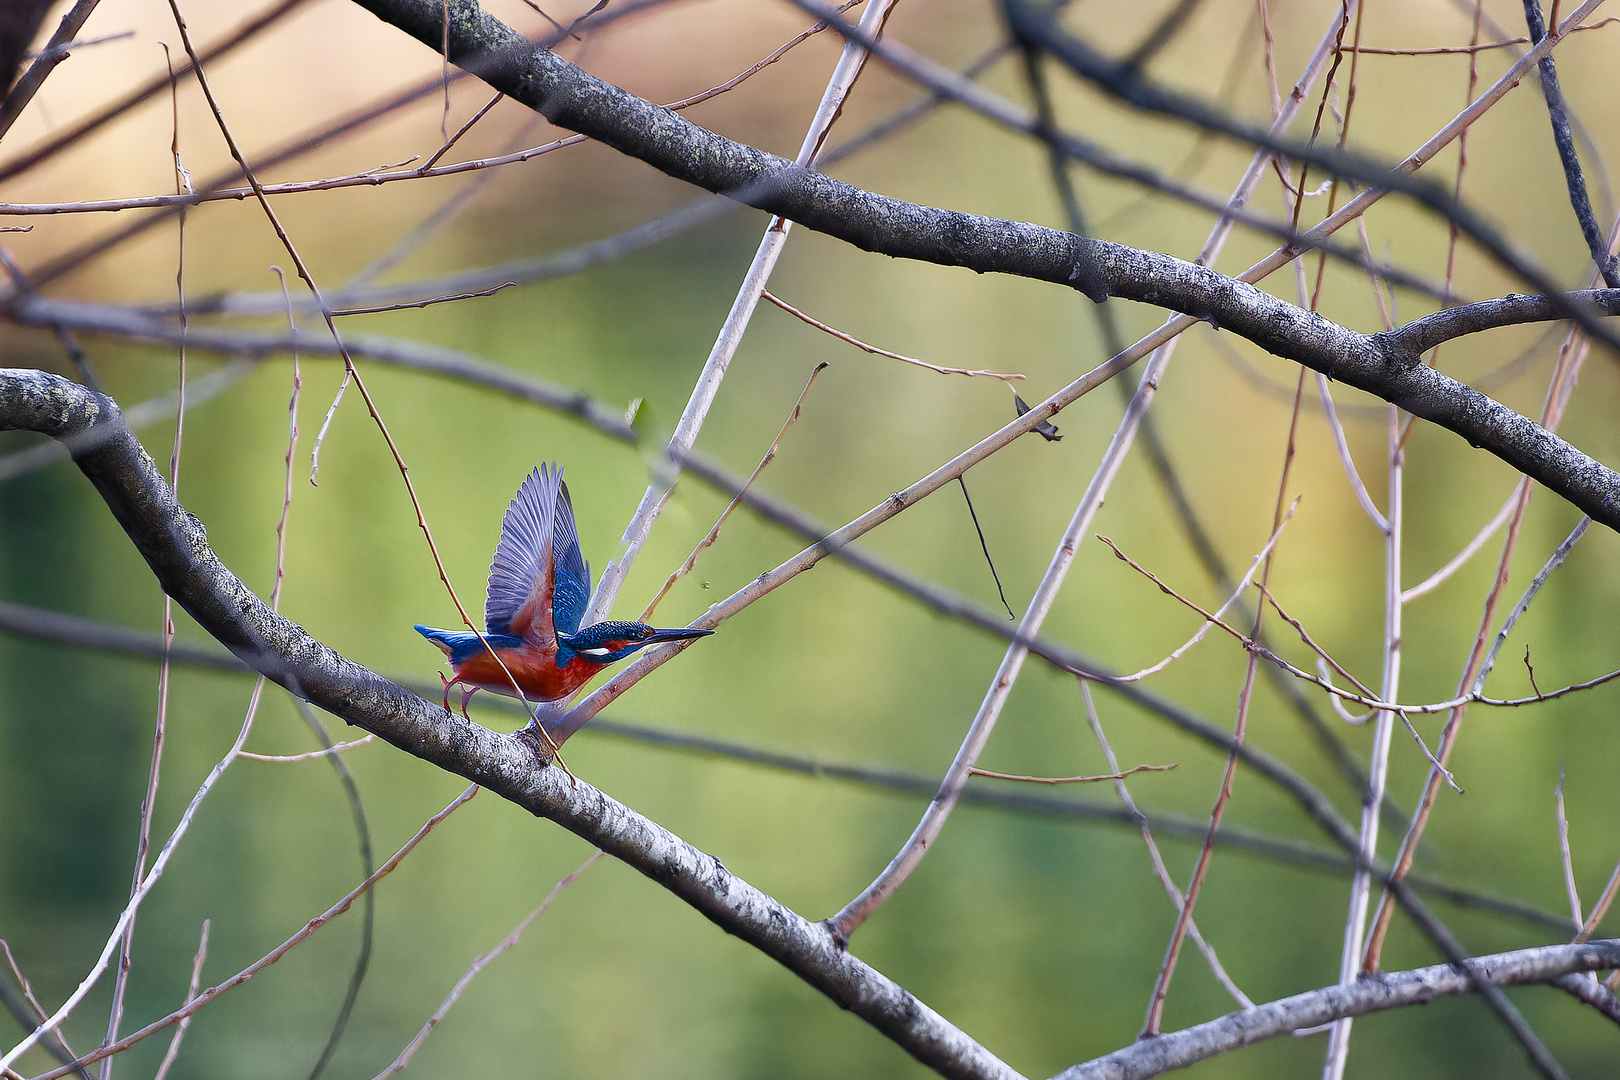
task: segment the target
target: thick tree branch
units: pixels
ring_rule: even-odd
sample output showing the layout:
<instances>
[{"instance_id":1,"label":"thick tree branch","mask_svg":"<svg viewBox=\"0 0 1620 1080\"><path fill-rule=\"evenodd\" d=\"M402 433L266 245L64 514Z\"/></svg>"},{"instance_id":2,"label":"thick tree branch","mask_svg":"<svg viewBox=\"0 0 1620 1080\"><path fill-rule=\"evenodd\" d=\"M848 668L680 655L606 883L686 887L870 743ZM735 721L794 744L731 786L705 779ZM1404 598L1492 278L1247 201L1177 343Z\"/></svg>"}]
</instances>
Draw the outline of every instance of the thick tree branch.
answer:
<instances>
[{"instance_id":1,"label":"thick tree branch","mask_svg":"<svg viewBox=\"0 0 1620 1080\"><path fill-rule=\"evenodd\" d=\"M112 400L45 372L0 368L0 428L41 431L65 443L154 572L161 586L205 629L246 663L303 699L383 738L409 753L489 789L536 815L554 821L649 876L725 930L766 953L944 1076L1013 1080L1018 1074L897 984L836 945L830 933L730 873L714 858L585 783L573 781L545 760L538 745L522 733L504 735L457 717L331 650L264 604L212 553L202 523L180 506L154 463L130 432Z\"/></svg>"},{"instance_id":2,"label":"thick tree branch","mask_svg":"<svg viewBox=\"0 0 1620 1080\"><path fill-rule=\"evenodd\" d=\"M1382 398L1469 440L1555 491L1600 522L1620 530L1620 475L1508 408L1423 364L1398 338L1356 333L1235 279L1175 258L1030 224L923 206L876 195L700 128L678 115L595 78L546 50L538 48L467 0L355 0L369 10L433 48L441 47L448 2L450 59L560 126L585 133L674 177L803 224L866 250L898 257L1046 281L1077 289L1096 301L1113 295L1184 313L1245 337L1267 350Z\"/></svg>"},{"instance_id":3,"label":"thick tree branch","mask_svg":"<svg viewBox=\"0 0 1620 1080\"><path fill-rule=\"evenodd\" d=\"M1418 1004L1472 991L1476 980L1493 987L1557 981L1571 973L1599 970L1620 965L1620 940L1611 939L1590 950L1580 945L1556 945L1474 958L1469 964L1472 976L1447 965L1365 977L1350 985L1334 985L1231 1014L1203 1024L1138 1042L1128 1048L1063 1071L1056 1080L1143 1080L1208 1058L1342 1018Z\"/></svg>"},{"instance_id":4,"label":"thick tree branch","mask_svg":"<svg viewBox=\"0 0 1620 1080\"><path fill-rule=\"evenodd\" d=\"M722 864L602 793L547 766L538 746L523 733L505 736L461 719L327 648L261 602L211 551L202 524L182 508L110 399L57 376L29 370L0 370L0 429L35 430L63 441L157 575L160 585L237 657L299 696L382 737L409 753L489 788L533 813L557 822L650 876L727 931L752 944L882 1031L914 1056L949 1077L1016 1077L1015 1072L890 980L838 947L824 925L811 923L726 871ZM1468 972L1456 975L1458 986L1494 990L1494 969L1467 960ZM1434 935L1431 917L1401 889L1402 904ZM1437 938L1449 954L1457 948L1442 931ZM1313 817L1336 819L1330 808L1318 806Z\"/></svg>"}]
</instances>

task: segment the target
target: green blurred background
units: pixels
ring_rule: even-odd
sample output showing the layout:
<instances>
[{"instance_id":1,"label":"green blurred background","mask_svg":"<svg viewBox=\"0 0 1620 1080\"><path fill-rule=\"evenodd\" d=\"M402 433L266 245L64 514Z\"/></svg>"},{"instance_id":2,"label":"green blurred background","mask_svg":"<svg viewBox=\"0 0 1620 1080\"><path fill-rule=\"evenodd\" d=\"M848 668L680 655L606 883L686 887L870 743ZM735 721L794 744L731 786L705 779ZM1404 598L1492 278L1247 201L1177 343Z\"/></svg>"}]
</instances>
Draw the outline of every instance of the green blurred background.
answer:
<instances>
[{"instance_id":1,"label":"green blurred background","mask_svg":"<svg viewBox=\"0 0 1620 1080\"><path fill-rule=\"evenodd\" d=\"M412 1061L413 1075L754 1076L926 1075L904 1052L632 871L609 860L589 869L469 990ZM855 951L1031 1077L1131 1042L1175 917L1134 828L965 804L911 880L854 939ZM940 775L980 701L1003 646L830 561L750 608L628 694L606 715L818 760ZM78 984L126 898L156 704L155 663L0 635L0 932L48 1006ZM464 303L350 319L348 330L446 345L621 407L641 398L640 429L654 441L674 425L765 223L741 212L615 262ZM998 382L941 377L863 354L762 304L698 444L744 474L765 450L816 362L831 361L760 485L835 526L1007 422L1012 402ZM125 1032L180 1003L202 920L213 920L204 985L227 978L323 910L362 876L349 807L330 764L237 762L211 796L139 920ZM925 798L671 749L587 729L565 748L572 769L812 919L831 914L878 872L915 823ZM439 656L410 626L457 622L387 449L352 390L323 447L319 487L305 483L311 439L339 381L333 361L306 358L283 611L344 655L393 676L431 682ZM1575 875L1590 906L1620 855L1612 687L1531 709L1471 712L1452 765L1467 795L1442 795L1419 869L1567 916L1553 801L1564 774ZM584 841L486 795L455 814L379 887L371 969L328 1077L371 1076L393 1059L466 968L591 853ZM571 419L472 385L362 362L463 600L476 605L506 499L538 461L565 464L587 556L601 570L649 478L641 454ZM863 339L940 364L1024 372L1023 398L1043 398L1104 358L1091 304L1058 288L879 258L797 229L770 286L785 299ZM1153 411L1184 484L1229 565L1244 567L1269 533L1297 369L1203 325L1185 336ZM388 275L400 281L557 251L652 218L695 194L597 145L502 169L468 209ZM433 56L347 3L314 1L215 70L226 110L253 153L437 70ZM149 572L82 476L63 463L0 483L0 599L158 631L162 600ZM1342 663L1376 685L1383 615L1384 545L1351 496L1319 407L1307 401L1288 495L1303 497L1272 578L1278 597ZM179 492L222 558L262 596L271 585L287 436L290 357L275 355L187 416ZM1197 919L1246 993L1263 1001L1335 981L1348 876L1219 849ZM197 1017L171 1076L303 1077L322 1049L361 941L354 912ZM1108 386L1058 416L1062 443L1023 439L967 476L986 539L1014 608L1028 599L1122 412ZM914 201L1061 225L1043 153L959 110L943 110L837 168L851 182ZM736 74L806 25L788 5L670 3L563 50L603 76L658 101L690 95ZM1473 130L1465 194L1572 286L1588 273L1535 89L1524 85ZM1595 527L1520 625L1490 690L1526 694L1525 643L1544 689L1616 667L1620 544ZM1153 663L1193 632L1194 618L1089 539L1045 628L1051 636L1125 671ZM1350 1076L1528 1076L1524 1055L1480 1002L1467 998L1357 1021ZM1405 586L1443 564L1502 504L1514 475L1449 434L1419 424L1407 448ZM282 198L277 205L323 286L347 280L469 181L459 178ZM66 63L5 143L13 155L160 69L167 9L148 0L102 7L83 33L136 32ZM1358 71L1352 142L1391 159L1408 153L1463 105L1468 58L1364 56ZM0 192L11 202L170 191L169 110L161 99ZM1263 121L1271 100L1253 7L1211 0L1152 66L1155 77ZM1073 679L1028 664L981 765L1045 775L1105 772ZM250 679L176 667L154 834L164 837L242 722ZM1060 75L1059 111L1070 128L1219 194L1231 189L1248 152L1124 110ZM1130 783L1147 811L1206 819L1224 759L1116 696L1099 691L1101 718L1123 763L1178 763ZM1502 547L1495 539L1465 571L1405 610L1403 701L1451 696ZM823 34L691 118L728 135L791 155L838 50ZM873 552L994 609L999 601L959 490L950 487L870 535ZM1095 527L1199 602L1219 602L1148 466L1133 453ZM188 218L190 293L271 290L284 256L252 203L213 203ZM348 753L379 857L391 852L463 785L378 743ZM804 545L742 511L658 610L661 624L682 624ZM1521 410L1538 410L1559 338L1530 326L1448 345L1441 366ZM1208 230L1208 215L1079 172L1080 193L1101 236L1191 258ZM172 301L177 237L170 223L49 286L50 294L121 304ZM433 100L267 173L267 181L339 175L435 150L442 104ZM1617 133L1603 121L1618 29L1581 34L1559 51L1564 88L1595 141L1585 147L1601 221L1613 220L1602 162ZM724 508L720 495L687 481L667 507L615 611L633 618ZM1562 993L1534 987L1510 994L1576 1077L1613 1075L1615 1029ZM890 26L895 36L959 67L1000 38L993 7L906 2ZM1215 635L1149 685L1227 728L1243 681L1243 651ZM1355 815L1359 800L1272 687L1261 681L1250 734ZM1392 198L1367 218L1372 252L1435 280L1444 275L1447 227ZM92 336L86 350L108 391L127 407L174 389L174 351ZM1620 460L1614 356L1590 357L1562 432L1600 460ZM1406 48L1466 43L1472 14L1438 1L1369 11L1363 43ZM1329 842L1277 788L1241 769L1227 823L1323 847ZM1281 1040L1191 1069L1200 1077L1304 1076L1320 1068L1324 1039ZM1537 490L1512 564L1509 603L1577 519L1571 507ZM1475 953L1560 941L1554 929L1436 902L1438 911ZM1323 2L1271 7L1277 69L1286 85L1338 8ZM1118 53L1132 47L1167 5L1075 4L1070 24ZM1377 502L1384 505L1385 409L1339 387L1351 444ZM33 268L128 217L44 218L7 245ZM1195 1024L1234 1006L1191 950L1175 978L1165 1025ZM554 137L518 106L502 102L454 153L481 157ZM915 99L915 91L874 65L838 123L834 144ZM318 747L287 695L268 691L249 748L286 755ZM180 98L181 151L199 179L227 164L213 123L189 86ZM1365 276L1330 265L1321 310L1359 330L1380 328ZM51 333L7 327L0 363L71 372ZM1419 750L1397 731L1390 793L1409 807L1427 770ZM1478 299L1516 286L1463 244L1457 288ZM65 1029L81 1052L101 1040L110 993L106 979ZM1385 967L1435 963L1437 952L1398 917ZM199 40L217 40L251 10L221 3L190 13ZM1218 265L1234 273L1271 249L1268 239L1240 231ZM997 93L1028 100L1018 63L1007 58L985 80ZM151 1075L166 1034L118 1060L122 1076ZM1158 325L1162 312L1115 304L1128 339ZM1197 846L1162 836L1171 872L1185 884ZM452 91L451 131L485 100L465 81ZM545 24L515 1L488 8L531 33ZM1372 732L1346 726L1315 702L1363 762ZM138 432L156 458L167 461L173 422ZM1501 49L1480 55L1482 86L1512 62ZM475 720L516 726L480 695ZM1399 295L1399 319L1431 310L1420 296ZM1516 3L1486 7L1519 34ZM1275 178L1255 205L1281 214ZM193 351L193 379L224 362ZM1116 806L1102 787L1064 795ZM7 434L0 456L40 441ZM181 641L207 638L177 612ZM1450 184L1455 149L1431 167ZM1291 274L1268 284L1294 300Z\"/></svg>"}]
</instances>

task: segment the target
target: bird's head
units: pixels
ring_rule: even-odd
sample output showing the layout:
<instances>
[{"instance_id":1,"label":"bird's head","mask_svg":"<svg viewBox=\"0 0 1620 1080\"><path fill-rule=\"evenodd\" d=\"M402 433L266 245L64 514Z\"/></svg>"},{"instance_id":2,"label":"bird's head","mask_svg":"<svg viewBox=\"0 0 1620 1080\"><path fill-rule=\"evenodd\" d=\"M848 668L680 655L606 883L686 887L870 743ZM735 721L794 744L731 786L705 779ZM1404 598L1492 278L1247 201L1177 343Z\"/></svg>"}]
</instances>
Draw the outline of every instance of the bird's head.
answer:
<instances>
[{"instance_id":1,"label":"bird's head","mask_svg":"<svg viewBox=\"0 0 1620 1080\"><path fill-rule=\"evenodd\" d=\"M660 642L691 639L711 635L715 631L704 629L658 629L642 623L608 621L597 623L583 628L576 634L558 634L559 644L594 664L606 665L625 658L643 648Z\"/></svg>"}]
</instances>

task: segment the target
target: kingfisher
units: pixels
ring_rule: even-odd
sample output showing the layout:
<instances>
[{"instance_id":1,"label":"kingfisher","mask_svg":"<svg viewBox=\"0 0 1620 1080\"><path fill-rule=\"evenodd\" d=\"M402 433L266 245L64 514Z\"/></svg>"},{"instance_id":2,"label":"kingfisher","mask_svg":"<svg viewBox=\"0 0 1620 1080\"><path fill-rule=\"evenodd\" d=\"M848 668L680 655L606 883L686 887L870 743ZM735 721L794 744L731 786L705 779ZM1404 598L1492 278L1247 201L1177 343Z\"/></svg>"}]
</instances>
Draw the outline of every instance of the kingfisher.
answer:
<instances>
[{"instance_id":1,"label":"kingfisher","mask_svg":"<svg viewBox=\"0 0 1620 1080\"><path fill-rule=\"evenodd\" d=\"M549 469L543 464L524 479L505 514L487 585L483 642L476 633L433 628L418 624L413 628L444 651L455 677L444 681L444 706L448 712L450 687L461 686L463 716L469 699L479 688L539 703L565 699L605 667L652 644L698 638L714 633L706 629L659 629L637 622L604 621L580 628L592 591L589 565L583 559L568 488L562 479L562 468L552 463Z\"/></svg>"}]
</instances>

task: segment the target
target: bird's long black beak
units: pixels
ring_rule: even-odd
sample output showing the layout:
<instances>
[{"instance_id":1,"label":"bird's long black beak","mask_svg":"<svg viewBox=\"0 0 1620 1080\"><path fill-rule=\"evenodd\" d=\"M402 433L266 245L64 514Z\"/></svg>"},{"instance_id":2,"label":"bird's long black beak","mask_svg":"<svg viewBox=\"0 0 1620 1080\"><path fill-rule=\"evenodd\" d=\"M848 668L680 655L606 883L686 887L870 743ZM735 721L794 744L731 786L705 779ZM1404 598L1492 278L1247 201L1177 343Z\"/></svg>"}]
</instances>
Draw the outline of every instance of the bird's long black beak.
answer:
<instances>
[{"instance_id":1,"label":"bird's long black beak","mask_svg":"<svg viewBox=\"0 0 1620 1080\"><path fill-rule=\"evenodd\" d=\"M640 644L649 645L666 641L687 640L712 635L715 631L707 629L697 629L682 628L678 629L656 629Z\"/></svg>"}]
</instances>

